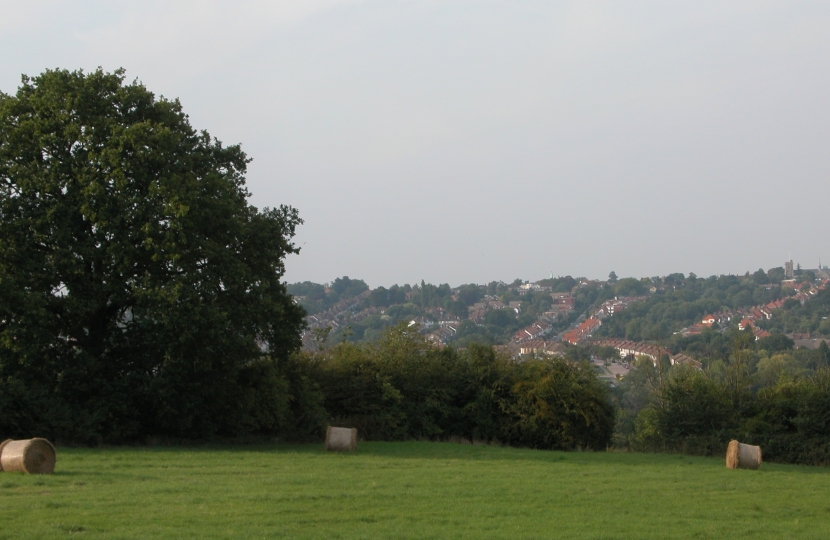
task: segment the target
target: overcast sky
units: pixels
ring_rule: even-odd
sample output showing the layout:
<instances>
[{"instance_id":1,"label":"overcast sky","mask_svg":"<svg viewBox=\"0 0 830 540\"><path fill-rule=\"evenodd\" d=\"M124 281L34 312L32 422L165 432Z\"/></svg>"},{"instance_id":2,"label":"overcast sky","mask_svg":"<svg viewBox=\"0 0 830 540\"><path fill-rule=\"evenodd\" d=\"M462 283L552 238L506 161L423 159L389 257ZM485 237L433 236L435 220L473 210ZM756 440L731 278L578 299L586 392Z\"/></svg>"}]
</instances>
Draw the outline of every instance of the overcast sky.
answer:
<instances>
[{"instance_id":1,"label":"overcast sky","mask_svg":"<svg viewBox=\"0 0 830 540\"><path fill-rule=\"evenodd\" d=\"M622 278L694 272L702 276L782 266L788 255L808 269L830 260L830 2L700 1L695 2L419 1L294 0L290 1L0 1L0 91L15 93L22 73L35 75L48 68L123 69L158 95L180 99L193 124L228 144L239 143L252 159L247 178L254 206L291 204L305 221L296 238L302 254L288 258L287 280L327 282L344 275L365 279L371 286L426 282L458 284L567 275L605 278L612 269Z\"/></svg>"}]
</instances>

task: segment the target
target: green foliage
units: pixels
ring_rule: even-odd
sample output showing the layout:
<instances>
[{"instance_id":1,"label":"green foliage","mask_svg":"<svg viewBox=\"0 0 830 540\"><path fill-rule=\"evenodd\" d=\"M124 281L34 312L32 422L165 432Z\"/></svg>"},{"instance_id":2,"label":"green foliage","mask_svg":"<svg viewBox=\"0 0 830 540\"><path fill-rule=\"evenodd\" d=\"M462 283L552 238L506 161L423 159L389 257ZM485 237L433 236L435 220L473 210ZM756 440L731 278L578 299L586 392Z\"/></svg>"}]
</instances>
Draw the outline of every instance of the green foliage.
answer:
<instances>
[{"instance_id":1,"label":"green foliage","mask_svg":"<svg viewBox=\"0 0 830 540\"><path fill-rule=\"evenodd\" d=\"M609 442L613 427L614 411L605 385L599 382L588 364L573 364L558 360L536 360L519 363L496 355L492 348L471 343L464 352L451 348L437 349L403 323L388 330L376 344L343 343L313 357L313 376L320 386L331 423L357 427L365 438L372 440L443 439L462 437L472 440L498 441L517 446L569 449L581 448L604 449Z\"/></svg>"},{"instance_id":2,"label":"green foliage","mask_svg":"<svg viewBox=\"0 0 830 540\"><path fill-rule=\"evenodd\" d=\"M463 285L459 287L457 295L458 299L465 307L470 306L482 299L484 295L484 292L480 286L473 284Z\"/></svg>"},{"instance_id":3,"label":"green foliage","mask_svg":"<svg viewBox=\"0 0 830 540\"><path fill-rule=\"evenodd\" d=\"M598 381L592 369L585 363L574 365L559 361L528 360L522 367L523 377L513 385L513 399L508 408L518 419L510 433L508 441L535 448L564 449L588 448L602 451L608 444L613 428L614 410L608 399L606 386Z\"/></svg>"},{"instance_id":4,"label":"green foliage","mask_svg":"<svg viewBox=\"0 0 830 540\"><path fill-rule=\"evenodd\" d=\"M617 281L614 287L614 289L616 296L638 296L646 294L648 291L648 285L644 282L635 278L624 278Z\"/></svg>"},{"instance_id":5,"label":"green foliage","mask_svg":"<svg viewBox=\"0 0 830 540\"><path fill-rule=\"evenodd\" d=\"M815 365L820 368L826 368L830 367L830 346L828 346L827 340L822 340L820 345L816 352L815 357Z\"/></svg>"},{"instance_id":6,"label":"green foliage","mask_svg":"<svg viewBox=\"0 0 830 540\"><path fill-rule=\"evenodd\" d=\"M767 273L762 269L760 269L751 275L756 284L761 285L765 284L770 283L770 279Z\"/></svg>"},{"instance_id":7,"label":"green foliage","mask_svg":"<svg viewBox=\"0 0 830 540\"><path fill-rule=\"evenodd\" d=\"M309 314L315 314L326 310L340 301L356 297L369 289L368 285L362 280L354 279L345 276L341 278L336 278L328 287L324 285L315 283L309 281L287 285L288 292L293 296L301 297L299 302Z\"/></svg>"},{"instance_id":8,"label":"green foliage","mask_svg":"<svg viewBox=\"0 0 830 540\"><path fill-rule=\"evenodd\" d=\"M331 284L331 291L341 299L350 298L357 296L369 289L368 285L363 280L357 279L351 279L347 276L335 279Z\"/></svg>"},{"instance_id":9,"label":"green foliage","mask_svg":"<svg viewBox=\"0 0 830 540\"><path fill-rule=\"evenodd\" d=\"M564 277L560 277L540 280L538 283L542 286L551 287L552 292L571 292L578 283L577 280L570 276L566 276ZM517 279L518 285L521 285L522 281Z\"/></svg>"},{"instance_id":10,"label":"green foliage","mask_svg":"<svg viewBox=\"0 0 830 540\"><path fill-rule=\"evenodd\" d=\"M385 307L389 306L390 300L389 296L389 292L386 288L381 286L371 291L368 300L368 304L372 307Z\"/></svg>"},{"instance_id":11,"label":"green foliage","mask_svg":"<svg viewBox=\"0 0 830 540\"><path fill-rule=\"evenodd\" d=\"M448 300L452 293L451 287L447 284L442 284L438 286L427 284L422 281L420 287L414 291L417 293L416 298L415 302L419 304L422 308L433 307L441 307Z\"/></svg>"},{"instance_id":12,"label":"green foliage","mask_svg":"<svg viewBox=\"0 0 830 540\"><path fill-rule=\"evenodd\" d=\"M768 270L767 274L770 281L772 283L780 284L781 281L785 279L785 271L783 267L777 267Z\"/></svg>"},{"instance_id":13,"label":"green foliage","mask_svg":"<svg viewBox=\"0 0 830 540\"><path fill-rule=\"evenodd\" d=\"M704 372L681 365L672 367L647 360L639 360L614 394L619 410L614 438L616 446L638 450L661 450L707 455L721 455L730 439L736 438L746 443L762 445L765 461L830 465L830 369L821 364L822 351L788 350L770 355L762 346L769 346L769 342L756 344L751 333L734 331L729 334L728 350L724 357L710 362Z\"/></svg>"},{"instance_id":14,"label":"green foliage","mask_svg":"<svg viewBox=\"0 0 830 540\"><path fill-rule=\"evenodd\" d=\"M249 205L243 179L248 159L238 146L225 147L206 133L193 130L179 103L157 98L139 83L125 84L123 73L50 71L24 82L15 96L0 95L0 430L9 436L39 435L82 442L135 440L151 435L192 438L273 432L288 421L290 398L280 367L300 344L303 310L294 304L281 281L285 255L299 251L289 242L300 220L293 207L259 210ZM263 358L266 343L271 359Z\"/></svg>"},{"instance_id":15,"label":"green foliage","mask_svg":"<svg viewBox=\"0 0 830 540\"><path fill-rule=\"evenodd\" d=\"M779 353L760 358L757 364L756 378L756 382L763 387L769 386L773 386L783 379L792 380L802 378L808 375L809 370L799 362L795 355L788 353Z\"/></svg>"},{"instance_id":16,"label":"green foliage","mask_svg":"<svg viewBox=\"0 0 830 540\"><path fill-rule=\"evenodd\" d=\"M610 346L596 346L591 349L595 355L601 359L606 360L619 359L620 355L618 349Z\"/></svg>"},{"instance_id":17,"label":"green foliage","mask_svg":"<svg viewBox=\"0 0 830 540\"><path fill-rule=\"evenodd\" d=\"M782 334L773 334L757 341L757 348L760 350L765 350L771 353L786 351L794 349L794 341L788 337Z\"/></svg>"},{"instance_id":18,"label":"green foliage","mask_svg":"<svg viewBox=\"0 0 830 540\"><path fill-rule=\"evenodd\" d=\"M783 378L774 386L766 388L758 394L757 415L746 422L742 429L753 443L763 445L765 458L795 463L830 465L830 370L823 368L810 377L794 381Z\"/></svg>"},{"instance_id":19,"label":"green foliage","mask_svg":"<svg viewBox=\"0 0 830 540\"><path fill-rule=\"evenodd\" d=\"M504 309L497 310L492 310L486 313L484 319L486 324L492 325L501 328L507 328L512 329L516 327L516 318L515 314L512 310Z\"/></svg>"},{"instance_id":20,"label":"green foliage","mask_svg":"<svg viewBox=\"0 0 830 540\"><path fill-rule=\"evenodd\" d=\"M699 371L683 366L678 369L667 381L662 397L665 407L656 410L659 430L665 446L670 449L699 454L709 455L718 454L722 450L724 436L732 418L733 407L719 384Z\"/></svg>"},{"instance_id":21,"label":"green foliage","mask_svg":"<svg viewBox=\"0 0 830 540\"><path fill-rule=\"evenodd\" d=\"M574 346L566 343L565 357L567 361L574 363L588 362L591 358L590 351L588 348L580 346Z\"/></svg>"}]
</instances>

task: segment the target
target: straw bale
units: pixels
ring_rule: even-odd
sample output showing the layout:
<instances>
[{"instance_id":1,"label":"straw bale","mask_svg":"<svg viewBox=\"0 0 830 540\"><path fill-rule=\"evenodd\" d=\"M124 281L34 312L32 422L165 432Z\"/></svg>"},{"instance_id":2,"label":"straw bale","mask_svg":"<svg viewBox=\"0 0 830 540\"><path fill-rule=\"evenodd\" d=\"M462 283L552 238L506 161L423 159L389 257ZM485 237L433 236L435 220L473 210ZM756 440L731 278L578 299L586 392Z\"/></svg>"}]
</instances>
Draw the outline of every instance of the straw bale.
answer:
<instances>
[{"instance_id":1,"label":"straw bale","mask_svg":"<svg viewBox=\"0 0 830 540\"><path fill-rule=\"evenodd\" d=\"M758 469L761 465L762 459L762 455L760 446L756 446L740 443L736 440L731 440L728 446L726 456L726 466L731 469Z\"/></svg>"},{"instance_id":2,"label":"straw bale","mask_svg":"<svg viewBox=\"0 0 830 540\"><path fill-rule=\"evenodd\" d=\"M6 441L0 449L0 469L9 472L23 472L33 474L49 474L54 471L56 460L56 453L54 447L48 440L40 438L27 439L29 440Z\"/></svg>"},{"instance_id":3,"label":"straw bale","mask_svg":"<svg viewBox=\"0 0 830 540\"><path fill-rule=\"evenodd\" d=\"M327 429L325 447L326 451L355 451L357 446L357 429L353 428L346 428L329 426Z\"/></svg>"}]
</instances>

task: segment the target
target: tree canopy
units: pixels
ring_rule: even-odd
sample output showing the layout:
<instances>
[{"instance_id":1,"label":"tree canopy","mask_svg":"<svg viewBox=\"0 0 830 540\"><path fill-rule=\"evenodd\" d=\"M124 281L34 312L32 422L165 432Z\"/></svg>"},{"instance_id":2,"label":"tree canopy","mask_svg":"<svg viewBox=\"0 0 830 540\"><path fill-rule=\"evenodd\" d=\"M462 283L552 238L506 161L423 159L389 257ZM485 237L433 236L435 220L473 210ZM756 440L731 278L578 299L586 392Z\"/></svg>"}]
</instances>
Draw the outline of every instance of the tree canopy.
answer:
<instances>
[{"instance_id":1,"label":"tree canopy","mask_svg":"<svg viewBox=\"0 0 830 540\"><path fill-rule=\"evenodd\" d=\"M244 175L249 160L239 146L227 146L192 127L178 100L158 99L139 82L125 83L123 71L107 72L49 71L23 81L15 96L0 94L0 430L9 435L35 433L72 440L127 440L152 435L193 437L275 430L287 404L287 392L274 378L280 360L299 347L303 315L282 284L285 256L299 251L290 241L301 219L292 207L258 210L249 204Z\"/></svg>"}]
</instances>

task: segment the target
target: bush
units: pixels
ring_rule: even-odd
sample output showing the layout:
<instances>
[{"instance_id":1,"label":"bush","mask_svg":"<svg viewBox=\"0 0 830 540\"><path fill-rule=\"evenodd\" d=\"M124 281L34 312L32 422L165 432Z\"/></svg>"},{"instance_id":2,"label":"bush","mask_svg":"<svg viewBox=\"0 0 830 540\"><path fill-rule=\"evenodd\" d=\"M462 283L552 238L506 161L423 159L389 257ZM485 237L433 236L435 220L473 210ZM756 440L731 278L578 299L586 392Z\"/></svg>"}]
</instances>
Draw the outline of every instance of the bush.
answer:
<instances>
[{"instance_id":1,"label":"bush","mask_svg":"<svg viewBox=\"0 0 830 540\"><path fill-rule=\"evenodd\" d=\"M516 418L507 441L512 444L536 448L569 450L582 448L586 449L603 450L608 446L613 432L615 411L609 400L607 388L598 381L592 369L586 364L570 364L560 360L535 360L516 367L518 381L514 384L510 403L504 405Z\"/></svg>"},{"instance_id":2,"label":"bush","mask_svg":"<svg viewBox=\"0 0 830 540\"><path fill-rule=\"evenodd\" d=\"M664 407L657 410L658 428L665 447L672 450L695 454L710 455L719 453L724 449L731 418L731 404L722 388L714 381L698 370L683 366L668 380L664 394Z\"/></svg>"},{"instance_id":3,"label":"bush","mask_svg":"<svg viewBox=\"0 0 830 540\"><path fill-rule=\"evenodd\" d=\"M775 386L762 390L758 396L758 416L750 426L756 428L749 433L755 444L760 444L764 449L764 458L776 461L817 465L830 465L830 370L825 368L816 373L813 377L796 382L784 380Z\"/></svg>"},{"instance_id":4,"label":"bush","mask_svg":"<svg viewBox=\"0 0 830 540\"><path fill-rule=\"evenodd\" d=\"M566 449L585 448L600 450L607 446L613 431L614 413L605 385L598 381L588 365L555 360L531 360L521 363L495 354L492 348L474 344L467 350L439 349L402 324L388 330L377 343L360 345L342 343L325 352L310 356L313 376L321 388L330 423L359 428L361 437L371 440L395 440L418 439L444 440L452 438L501 442L517 446Z\"/></svg>"}]
</instances>

